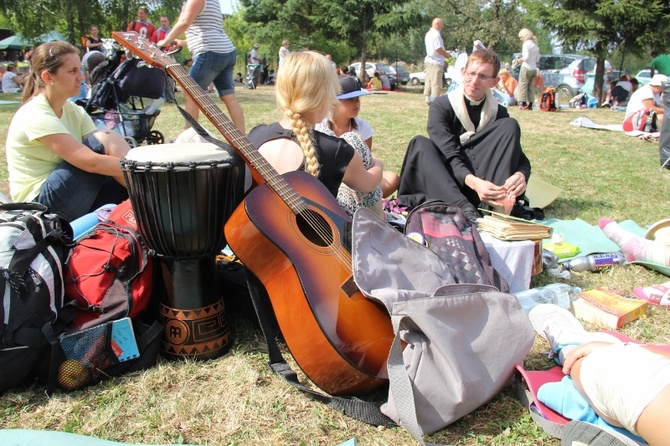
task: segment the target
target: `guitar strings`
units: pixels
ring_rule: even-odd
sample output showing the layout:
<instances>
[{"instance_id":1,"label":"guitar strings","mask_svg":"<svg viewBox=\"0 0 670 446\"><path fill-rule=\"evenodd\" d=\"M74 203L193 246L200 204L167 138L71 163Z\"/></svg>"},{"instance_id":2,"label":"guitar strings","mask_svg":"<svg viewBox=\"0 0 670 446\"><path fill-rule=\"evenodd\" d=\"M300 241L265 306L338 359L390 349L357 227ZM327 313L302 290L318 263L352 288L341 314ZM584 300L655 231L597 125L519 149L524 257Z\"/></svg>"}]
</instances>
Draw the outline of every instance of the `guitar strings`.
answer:
<instances>
[{"instance_id":1,"label":"guitar strings","mask_svg":"<svg viewBox=\"0 0 670 446\"><path fill-rule=\"evenodd\" d=\"M222 134L230 144L238 150L249 164L257 170L268 185L286 204L296 216L300 215L328 247L346 268L349 273L352 268L350 254L336 239L335 235L337 231L332 229L325 218L317 217L318 211L309 212L309 207L303 197L299 196L286 180L278 174L262 155L250 144L246 137L229 119L202 89L193 81L180 64L172 64L165 67L172 68L170 72L179 80L196 102L203 106L203 113L215 124L221 126L225 130Z\"/></svg>"}]
</instances>

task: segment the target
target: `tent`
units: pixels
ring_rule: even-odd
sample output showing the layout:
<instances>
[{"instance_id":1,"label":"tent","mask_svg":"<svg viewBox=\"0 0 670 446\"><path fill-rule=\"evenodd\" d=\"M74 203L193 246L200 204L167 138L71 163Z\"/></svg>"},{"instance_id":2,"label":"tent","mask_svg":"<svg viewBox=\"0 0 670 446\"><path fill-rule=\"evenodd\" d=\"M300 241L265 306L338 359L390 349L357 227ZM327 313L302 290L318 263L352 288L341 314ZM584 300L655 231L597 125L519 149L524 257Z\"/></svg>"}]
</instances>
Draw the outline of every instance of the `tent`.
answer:
<instances>
[{"instance_id":1,"label":"tent","mask_svg":"<svg viewBox=\"0 0 670 446\"><path fill-rule=\"evenodd\" d=\"M65 37L60 33L56 31L51 31L41 35L34 39L27 39L18 34L8 37L0 41L0 50L12 49L17 50L32 46L36 44L57 40L66 41Z\"/></svg>"},{"instance_id":2,"label":"tent","mask_svg":"<svg viewBox=\"0 0 670 446\"><path fill-rule=\"evenodd\" d=\"M24 47L31 46L31 43L25 40L19 35L14 35L4 39L0 41L0 50L12 49L17 50L23 49Z\"/></svg>"}]
</instances>

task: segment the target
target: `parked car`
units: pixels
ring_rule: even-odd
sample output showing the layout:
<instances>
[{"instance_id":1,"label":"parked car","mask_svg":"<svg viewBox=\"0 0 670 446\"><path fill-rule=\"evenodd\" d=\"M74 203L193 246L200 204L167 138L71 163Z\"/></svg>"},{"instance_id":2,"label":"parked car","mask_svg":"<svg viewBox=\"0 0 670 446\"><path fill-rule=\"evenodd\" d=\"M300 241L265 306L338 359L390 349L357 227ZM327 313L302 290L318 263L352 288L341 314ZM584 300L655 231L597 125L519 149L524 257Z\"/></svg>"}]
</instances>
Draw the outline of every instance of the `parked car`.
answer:
<instances>
[{"instance_id":1,"label":"parked car","mask_svg":"<svg viewBox=\"0 0 670 446\"><path fill-rule=\"evenodd\" d=\"M384 63L376 62L366 62L366 72L370 78L377 72L384 73L388 78L391 86L391 90L394 90L397 82L397 74L393 68L389 65ZM361 73L360 69L361 65L359 61L349 66L350 73L354 73L360 78Z\"/></svg>"},{"instance_id":2,"label":"parked car","mask_svg":"<svg viewBox=\"0 0 670 446\"><path fill-rule=\"evenodd\" d=\"M638 81L640 86L643 86L648 84L651 80L651 70L649 69L643 69L637 73L635 77Z\"/></svg>"},{"instance_id":3,"label":"parked car","mask_svg":"<svg viewBox=\"0 0 670 446\"><path fill-rule=\"evenodd\" d=\"M421 72L410 73L409 75L410 83L415 86L425 84L426 71L425 70ZM443 88L448 88L450 85L454 76L454 68L449 66L444 73L443 82Z\"/></svg>"},{"instance_id":4,"label":"parked car","mask_svg":"<svg viewBox=\"0 0 670 446\"><path fill-rule=\"evenodd\" d=\"M408 84L410 79L410 75L409 71L402 66L394 64L390 64L390 67L396 71L396 78L397 82L399 82L403 85L404 85Z\"/></svg>"},{"instance_id":5,"label":"parked car","mask_svg":"<svg viewBox=\"0 0 670 446\"><path fill-rule=\"evenodd\" d=\"M592 73L595 69L596 63L596 59L591 57L581 55L569 54L558 55L550 54L540 55L538 67L542 76L545 88L550 87L556 88L556 93L561 103L566 103L572 98L577 95L588 79L588 73ZM608 82L617 78L621 73L617 71L612 71L606 75L604 87L607 91ZM520 66L517 66L510 70L511 74L518 80ZM520 56L520 52L512 56L515 59Z\"/></svg>"},{"instance_id":6,"label":"parked car","mask_svg":"<svg viewBox=\"0 0 670 446\"><path fill-rule=\"evenodd\" d=\"M595 73L596 59L591 57L584 56L580 59L574 61L567 67L560 71L561 77L561 81L556 88L557 94L562 102L566 102L583 90L586 83L590 84L590 91L586 91L589 95L594 87L588 82L589 77L593 77ZM620 77L622 73L617 70L613 70L605 74L605 78L603 84L603 90L608 92L609 82L615 80ZM609 65L608 60L605 65Z\"/></svg>"}]
</instances>

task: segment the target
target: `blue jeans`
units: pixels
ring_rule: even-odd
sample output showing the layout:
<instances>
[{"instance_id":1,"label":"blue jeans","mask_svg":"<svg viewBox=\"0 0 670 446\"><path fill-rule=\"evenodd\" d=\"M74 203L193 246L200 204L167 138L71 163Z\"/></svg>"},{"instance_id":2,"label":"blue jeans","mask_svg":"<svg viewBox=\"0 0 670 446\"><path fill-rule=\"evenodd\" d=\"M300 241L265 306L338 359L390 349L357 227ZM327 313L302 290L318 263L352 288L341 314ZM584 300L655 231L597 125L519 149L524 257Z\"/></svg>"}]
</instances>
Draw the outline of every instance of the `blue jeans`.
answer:
<instances>
[{"instance_id":1,"label":"blue jeans","mask_svg":"<svg viewBox=\"0 0 670 446\"><path fill-rule=\"evenodd\" d=\"M233 74L236 61L236 50L229 53L206 52L197 55L191 68L189 74L203 90L207 90L208 86L213 82L216 88L219 97L234 94L234 89Z\"/></svg>"},{"instance_id":2,"label":"blue jeans","mask_svg":"<svg viewBox=\"0 0 670 446\"><path fill-rule=\"evenodd\" d=\"M47 206L50 210L59 214L67 220L72 221L108 203L119 203L129 197L126 188L111 177L84 171L66 162L62 161L47 178L42 186L39 195L33 200ZM91 135L83 143L94 152L104 155L105 151L103 146L95 136Z\"/></svg>"}]
</instances>

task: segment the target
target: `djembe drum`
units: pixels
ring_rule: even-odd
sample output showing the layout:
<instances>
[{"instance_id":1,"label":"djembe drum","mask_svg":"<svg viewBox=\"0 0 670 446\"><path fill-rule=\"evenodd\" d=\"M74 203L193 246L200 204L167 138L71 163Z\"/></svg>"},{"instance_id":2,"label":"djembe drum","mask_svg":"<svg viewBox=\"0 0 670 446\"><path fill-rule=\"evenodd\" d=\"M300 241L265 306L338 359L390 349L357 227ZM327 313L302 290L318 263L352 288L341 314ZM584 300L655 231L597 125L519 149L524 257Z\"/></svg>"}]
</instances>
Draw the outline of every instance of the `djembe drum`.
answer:
<instances>
[{"instance_id":1,"label":"djembe drum","mask_svg":"<svg viewBox=\"0 0 670 446\"><path fill-rule=\"evenodd\" d=\"M163 290L161 294L160 312L164 328L163 352L169 356L208 359L218 357L230 348L232 341L216 270L216 256L225 244L223 228L228 218L242 198L244 183L244 165L229 146L227 151L212 144L170 144L139 147L132 150L120 161L139 230L149 247L154 250L161 264Z\"/></svg>"}]
</instances>

